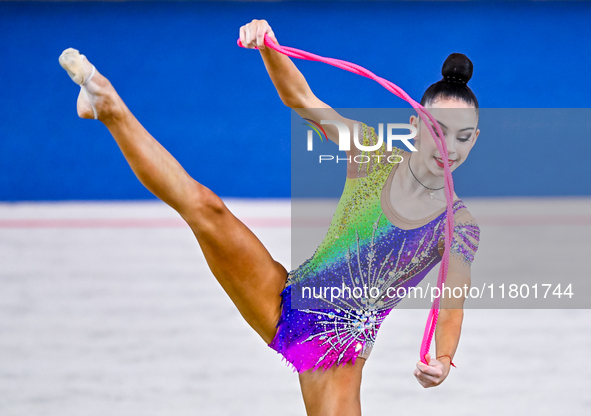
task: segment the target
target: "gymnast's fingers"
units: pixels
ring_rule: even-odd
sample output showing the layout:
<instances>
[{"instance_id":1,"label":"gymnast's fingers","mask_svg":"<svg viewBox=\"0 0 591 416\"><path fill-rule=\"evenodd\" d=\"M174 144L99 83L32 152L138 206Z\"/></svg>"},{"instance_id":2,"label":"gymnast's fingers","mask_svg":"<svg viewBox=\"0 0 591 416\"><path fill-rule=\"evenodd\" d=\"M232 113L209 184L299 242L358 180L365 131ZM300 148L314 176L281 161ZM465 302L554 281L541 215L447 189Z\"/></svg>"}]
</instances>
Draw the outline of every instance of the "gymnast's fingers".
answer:
<instances>
[{"instance_id":1,"label":"gymnast's fingers","mask_svg":"<svg viewBox=\"0 0 591 416\"><path fill-rule=\"evenodd\" d=\"M418 370L422 372L429 368L430 368L430 366L425 364L421 361L419 359L416 366Z\"/></svg>"},{"instance_id":2,"label":"gymnast's fingers","mask_svg":"<svg viewBox=\"0 0 591 416\"><path fill-rule=\"evenodd\" d=\"M246 47L253 49L255 48L254 37L252 27L253 23L249 23L251 24L246 25L245 32L246 30L246 41L248 46Z\"/></svg>"},{"instance_id":3,"label":"gymnast's fingers","mask_svg":"<svg viewBox=\"0 0 591 416\"><path fill-rule=\"evenodd\" d=\"M418 370L423 374L436 377L440 377L443 373L442 363L441 365L430 365L428 366L420 362L417 365Z\"/></svg>"},{"instance_id":4,"label":"gymnast's fingers","mask_svg":"<svg viewBox=\"0 0 591 416\"><path fill-rule=\"evenodd\" d=\"M420 384L425 388L427 388L427 384L422 373L417 369L414 370L413 374L419 383Z\"/></svg>"},{"instance_id":5,"label":"gymnast's fingers","mask_svg":"<svg viewBox=\"0 0 591 416\"><path fill-rule=\"evenodd\" d=\"M243 28L244 35L244 39L241 39L242 43L245 48L253 49L256 46L254 42L253 31L253 25L256 25L256 20L253 20L253 21L245 25L241 28L241 34Z\"/></svg>"},{"instance_id":6,"label":"gymnast's fingers","mask_svg":"<svg viewBox=\"0 0 591 416\"><path fill-rule=\"evenodd\" d=\"M247 46L246 37L246 28L245 26L241 26L240 29L240 40L242 44L245 48L249 46Z\"/></svg>"},{"instance_id":7,"label":"gymnast's fingers","mask_svg":"<svg viewBox=\"0 0 591 416\"><path fill-rule=\"evenodd\" d=\"M244 39L241 39L242 43L245 48L253 49L254 47L252 44L252 39L250 35L250 27L251 23L249 23L241 28L241 36L243 33Z\"/></svg>"},{"instance_id":8,"label":"gymnast's fingers","mask_svg":"<svg viewBox=\"0 0 591 416\"><path fill-rule=\"evenodd\" d=\"M419 383L425 388L433 387L439 385L442 381L441 377L431 376L433 375L426 374L417 369L415 369L414 373L413 373Z\"/></svg>"},{"instance_id":9,"label":"gymnast's fingers","mask_svg":"<svg viewBox=\"0 0 591 416\"><path fill-rule=\"evenodd\" d=\"M278 42L274 34L274 33L270 27L269 26L269 31L268 29L267 33L269 36L274 42L274 43L278 44Z\"/></svg>"},{"instance_id":10,"label":"gymnast's fingers","mask_svg":"<svg viewBox=\"0 0 591 416\"><path fill-rule=\"evenodd\" d=\"M421 383L425 388L437 386L439 383L440 385L440 380L441 379L430 376L422 375L420 379Z\"/></svg>"},{"instance_id":11,"label":"gymnast's fingers","mask_svg":"<svg viewBox=\"0 0 591 416\"><path fill-rule=\"evenodd\" d=\"M420 361L417 362L415 373L416 378L425 382L430 385L423 387L431 387L437 385L441 383L444 377L444 371L443 364L436 360L430 360L430 365L426 365Z\"/></svg>"},{"instance_id":12,"label":"gymnast's fingers","mask_svg":"<svg viewBox=\"0 0 591 416\"><path fill-rule=\"evenodd\" d=\"M257 25L255 34L256 38L256 43L259 49L264 49L265 47L265 41L264 37L265 33L267 33L270 28L269 27L266 23L266 21L262 20L259 25Z\"/></svg>"}]
</instances>

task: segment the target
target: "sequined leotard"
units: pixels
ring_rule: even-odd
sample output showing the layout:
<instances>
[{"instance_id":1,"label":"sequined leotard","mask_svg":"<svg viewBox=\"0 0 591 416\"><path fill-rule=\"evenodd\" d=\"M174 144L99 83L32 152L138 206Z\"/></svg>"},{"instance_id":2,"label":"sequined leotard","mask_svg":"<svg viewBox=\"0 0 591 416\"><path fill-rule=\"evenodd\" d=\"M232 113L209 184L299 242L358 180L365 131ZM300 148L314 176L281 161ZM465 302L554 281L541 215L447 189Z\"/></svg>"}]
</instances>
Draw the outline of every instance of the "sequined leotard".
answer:
<instances>
[{"instance_id":1,"label":"sequined leotard","mask_svg":"<svg viewBox=\"0 0 591 416\"><path fill-rule=\"evenodd\" d=\"M404 151L393 146L391 155L384 144L376 152L360 152L379 162L359 164L359 178L347 178L343 193L324 240L311 258L289 273L285 288L282 293L282 310L276 335L269 345L300 373L310 369L328 368L369 356L381 324L401 298L389 297L352 299L347 303L350 307L323 309L292 309L292 289L296 283L329 280L334 282L335 276L346 285L366 284L385 289L389 287L415 287L442 258L438 248L443 246L446 208L420 221L408 221L397 214L391 205L389 191L398 163L388 163L386 156L395 161ZM454 237L451 247L448 273L457 272L470 276L470 267L479 244L480 228L460 199L455 199L453 206L455 224ZM367 146L377 144L377 136L373 127L360 122L363 144Z\"/></svg>"}]
</instances>

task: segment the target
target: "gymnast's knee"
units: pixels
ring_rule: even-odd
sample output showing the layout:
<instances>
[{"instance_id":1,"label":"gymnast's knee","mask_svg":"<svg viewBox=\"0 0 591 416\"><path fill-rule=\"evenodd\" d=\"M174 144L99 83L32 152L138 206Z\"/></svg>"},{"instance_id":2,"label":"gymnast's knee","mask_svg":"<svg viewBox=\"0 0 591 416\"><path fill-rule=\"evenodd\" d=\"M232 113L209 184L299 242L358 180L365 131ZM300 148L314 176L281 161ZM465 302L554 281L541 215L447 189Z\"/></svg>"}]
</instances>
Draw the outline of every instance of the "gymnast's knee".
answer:
<instances>
[{"instance_id":1,"label":"gymnast's knee","mask_svg":"<svg viewBox=\"0 0 591 416\"><path fill-rule=\"evenodd\" d=\"M197 182L195 182L191 189L188 191L182 207L178 211L181 216L190 226L197 225L204 225L213 221L228 212L227 208L220 197L207 187Z\"/></svg>"}]
</instances>

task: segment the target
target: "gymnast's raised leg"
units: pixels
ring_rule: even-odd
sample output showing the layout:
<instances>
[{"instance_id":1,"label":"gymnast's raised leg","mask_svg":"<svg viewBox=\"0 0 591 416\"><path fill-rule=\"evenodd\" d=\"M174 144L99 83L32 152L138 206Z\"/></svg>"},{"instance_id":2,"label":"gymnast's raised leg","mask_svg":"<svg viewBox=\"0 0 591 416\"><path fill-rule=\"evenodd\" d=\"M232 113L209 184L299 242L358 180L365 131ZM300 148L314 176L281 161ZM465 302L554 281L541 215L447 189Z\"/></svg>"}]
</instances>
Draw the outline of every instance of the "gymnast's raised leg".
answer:
<instances>
[{"instance_id":1,"label":"gymnast's raised leg","mask_svg":"<svg viewBox=\"0 0 591 416\"><path fill-rule=\"evenodd\" d=\"M68 48L59 56L59 62L74 82L81 86L77 104L78 115L82 118L98 119L109 129L134 173L144 186L160 199L177 211L190 227L195 235L212 272L250 326L260 335L267 344L271 342L276 332L276 327L280 314L280 298L287 276L287 271L281 264L275 261L257 237L229 211L220 198L209 189L192 178L166 149L156 141L132 114L109 81L82 55L76 49Z\"/></svg>"},{"instance_id":2,"label":"gymnast's raised leg","mask_svg":"<svg viewBox=\"0 0 591 416\"><path fill-rule=\"evenodd\" d=\"M98 119L107 127L116 141L133 171L143 185L154 194L178 212L191 228L197 239L212 272L250 326L269 344L276 334L276 327L281 311L281 294L287 278L287 271L280 263L276 262L255 235L229 211L220 198L209 189L190 177L174 157L151 136L128 109L109 81L97 71L89 61L75 49L69 48L62 53L59 60L74 82L81 86L77 105L78 115L83 118ZM359 394L363 359L355 365L349 364L324 371L308 371L299 375L302 392L308 416L357 416L361 413Z\"/></svg>"}]
</instances>

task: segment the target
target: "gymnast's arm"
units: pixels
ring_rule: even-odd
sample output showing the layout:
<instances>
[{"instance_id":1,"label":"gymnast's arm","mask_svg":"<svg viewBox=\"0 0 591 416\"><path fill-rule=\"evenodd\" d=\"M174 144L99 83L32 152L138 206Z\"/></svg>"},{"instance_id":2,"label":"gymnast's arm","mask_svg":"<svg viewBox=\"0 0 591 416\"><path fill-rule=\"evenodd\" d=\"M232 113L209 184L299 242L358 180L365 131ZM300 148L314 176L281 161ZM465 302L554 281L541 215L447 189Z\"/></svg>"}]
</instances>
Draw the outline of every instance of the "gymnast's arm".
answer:
<instances>
[{"instance_id":1,"label":"gymnast's arm","mask_svg":"<svg viewBox=\"0 0 591 416\"><path fill-rule=\"evenodd\" d=\"M337 120L345 123L352 134L355 120L344 118L328 105L317 98L313 93L303 75L289 57L269 48L264 46L264 35L267 34L279 45L272 30L266 20L255 20L240 28L240 38L243 45L247 48L258 47L268 73L283 103L290 108L294 109L301 117L308 118L320 123L320 120ZM339 143L339 136L337 126L326 123L323 127L329 139L337 144ZM350 148L354 149L351 135L349 139L351 144Z\"/></svg>"},{"instance_id":2,"label":"gymnast's arm","mask_svg":"<svg viewBox=\"0 0 591 416\"><path fill-rule=\"evenodd\" d=\"M442 357L436 360L444 363L445 377L449 372L451 362L457 349L460 337L464 313L463 306L466 294L469 290L471 285L471 280L470 276L452 271L448 271L445 287L450 289L450 292L446 292L441 300L441 308L439 314L435 333L436 349L436 357ZM456 293L462 293L461 297L455 298L453 291L455 287L459 288ZM452 294L451 298L448 293Z\"/></svg>"},{"instance_id":3,"label":"gymnast's arm","mask_svg":"<svg viewBox=\"0 0 591 416\"><path fill-rule=\"evenodd\" d=\"M415 370L414 375L422 386L426 388L437 386L443 382L448 375L451 367L451 362L454 356L459 342L463 317L463 305L465 298L465 293L469 290L471 283L471 279L469 275L465 273L460 273L448 270L445 286L445 290L440 302L440 310L435 331L436 353L435 357L431 357L427 353L427 357L428 366L419 361ZM456 286L462 289L462 296L457 298L453 296L453 290ZM449 287L450 292L446 291ZM452 293L451 297L447 294Z\"/></svg>"},{"instance_id":4,"label":"gymnast's arm","mask_svg":"<svg viewBox=\"0 0 591 416\"><path fill-rule=\"evenodd\" d=\"M435 358L427 357L428 366L419 361L415 370L415 375L423 387L432 387L440 384L448 375L451 362L458 346L463 318L463 305L471 285L471 266L480 242L480 229L475 219L465 207L454 213L455 223L452 243L450 247L449 266L444 290L440 302L440 310L435 332L436 350ZM444 256L444 237L438 241L439 256ZM454 294L454 288L458 289ZM445 355L450 357L441 357Z\"/></svg>"}]
</instances>

